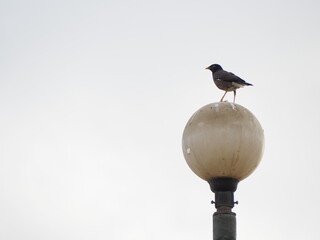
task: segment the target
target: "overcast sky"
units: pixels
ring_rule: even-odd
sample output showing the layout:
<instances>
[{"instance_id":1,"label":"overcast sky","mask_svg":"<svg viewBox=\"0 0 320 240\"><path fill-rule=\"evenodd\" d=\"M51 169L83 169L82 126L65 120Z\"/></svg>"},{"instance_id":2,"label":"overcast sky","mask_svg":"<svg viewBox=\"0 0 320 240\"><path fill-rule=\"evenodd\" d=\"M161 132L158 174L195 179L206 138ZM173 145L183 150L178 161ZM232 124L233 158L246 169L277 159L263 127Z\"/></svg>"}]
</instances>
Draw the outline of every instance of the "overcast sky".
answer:
<instances>
[{"instance_id":1,"label":"overcast sky","mask_svg":"<svg viewBox=\"0 0 320 240\"><path fill-rule=\"evenodd\" d=\"M216 210L210 203L213 197L208 184L197 176L188 168L182 153L181 140L184 127L193 113L206 104L219 101L224 92L214 86L210 72L203 68L218 62L226 71L231 71L255 86L238 90L236 102L247 108L255 114L265 131L265 153L260 165L253 174L239 184L235 197L240 203L236 206L238 239L248 240L317 239L320 209L319 177L320 98L319 94L320 18L320 2L315 0L293 1L190 1L152 1L148 0L126 1L105 0L79 1L64 0L50 1L0 0L0 239L7 240L103 240L212 239L212 213ZM233 97L230 92L225 99L231 101Z\"/></svg>"}]
</instances>

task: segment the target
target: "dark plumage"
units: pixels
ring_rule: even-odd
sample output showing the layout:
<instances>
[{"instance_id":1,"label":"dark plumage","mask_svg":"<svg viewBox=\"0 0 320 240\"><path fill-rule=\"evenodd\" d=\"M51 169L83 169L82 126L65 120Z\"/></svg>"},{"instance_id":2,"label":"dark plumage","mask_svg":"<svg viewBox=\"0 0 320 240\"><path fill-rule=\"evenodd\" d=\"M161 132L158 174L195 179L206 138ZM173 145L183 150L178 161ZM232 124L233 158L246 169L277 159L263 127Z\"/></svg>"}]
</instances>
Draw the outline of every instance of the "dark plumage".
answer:
<instances>
[{"instance_id":1,"label":"dark plumage","mask_svg":"<svg viewBox=\"0 0 320 240\"><path fill-rule=\"evenodd\" d=\"M234 92L234 98L233 102L235 102L236 93L236 89L240 88L244 86L251 86L253 85L244 81L244 80L230 72L224 71L220 65L218 64L214 64L206 68L207 69L211 70L213 77L214 82L218 88L225 91L224 95L223 96L220 101L222 101L225 96L227 92L232 91Z\"/></svg>"}]
</instances>

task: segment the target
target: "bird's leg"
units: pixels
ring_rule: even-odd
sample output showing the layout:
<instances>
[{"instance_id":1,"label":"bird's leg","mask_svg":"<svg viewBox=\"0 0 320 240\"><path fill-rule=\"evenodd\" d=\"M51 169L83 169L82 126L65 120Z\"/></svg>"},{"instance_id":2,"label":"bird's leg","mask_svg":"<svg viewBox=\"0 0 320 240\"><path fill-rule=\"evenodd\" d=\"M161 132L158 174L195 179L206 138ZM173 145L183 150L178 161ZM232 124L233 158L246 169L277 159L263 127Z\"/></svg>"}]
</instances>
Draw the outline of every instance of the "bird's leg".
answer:
<instances>
[{"instance_id":1,"label":"bird's leg","mask_svg":"<svg viewBox=\"0 0 320 240\"><path fill-rule=\"evenodd\" d=\"M236 94L236 90L232 91L234 92L234 98L233 103L235 103Z\"/></svg>"},{"instance_id":2,"label":"bird's leg","mask_svg":"<svg viewBox=\"0 0 320 240\"><path fill-rule=\"evenodd\" d=\"M225 96L227 92L228 91L226 91L220 101L221 103L223 100L223 99Z\"/></svg>"}]
</instances>

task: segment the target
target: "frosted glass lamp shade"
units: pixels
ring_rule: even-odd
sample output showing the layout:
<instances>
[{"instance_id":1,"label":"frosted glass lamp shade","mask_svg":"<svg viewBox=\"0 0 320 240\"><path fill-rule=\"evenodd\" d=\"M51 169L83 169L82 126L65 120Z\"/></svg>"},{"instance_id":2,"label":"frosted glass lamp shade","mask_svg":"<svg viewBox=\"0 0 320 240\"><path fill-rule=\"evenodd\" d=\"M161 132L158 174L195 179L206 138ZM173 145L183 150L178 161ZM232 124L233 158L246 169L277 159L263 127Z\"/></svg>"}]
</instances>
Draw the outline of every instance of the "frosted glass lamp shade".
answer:
<instances>
[{"instance_id":1,"label":"frosted glass lamp shade","mask_svg":"<svg viewBox=\"0 0 320 240\"><path fill-rule=\"evenodd\" d=\"M247 109L240 105L226 102L219 102L206 105L195 112L186 125L183 133L182 146L185 159L192 171L201 178L207 181L210 179L220 177L229 177L242 180L251 174L259 164L263 155L264 145L264 132L260 124L254 115Z\"/></svg>"}]
</instances>

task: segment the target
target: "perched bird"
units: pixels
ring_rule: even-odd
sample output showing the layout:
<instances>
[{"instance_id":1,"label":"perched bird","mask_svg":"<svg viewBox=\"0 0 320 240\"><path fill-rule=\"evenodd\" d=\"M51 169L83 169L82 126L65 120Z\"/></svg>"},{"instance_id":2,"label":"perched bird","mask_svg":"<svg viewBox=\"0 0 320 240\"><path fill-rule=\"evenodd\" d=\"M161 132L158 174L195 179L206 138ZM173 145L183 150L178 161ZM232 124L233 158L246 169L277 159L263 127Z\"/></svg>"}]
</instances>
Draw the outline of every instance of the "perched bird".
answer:
<instances>
[{"instance_id":1,"label":"perched bird","mask_svg":"<svg viewBox=\"0 0 320 240\"><path fill-rule=\"evenodd\" d=\"M233 102L235 102L236 93L236 89L240 88L244 86L251 86L253 85L244 81L244 80L230 72L224 71L220 65L218 64L213 64L206 68L207 69L211 70L213 77L214 82L218 88L225 91L225 92L220 101L222 102L227 92L232 91L234 92L234 98Z\"/></svg>"}]
</instances>

